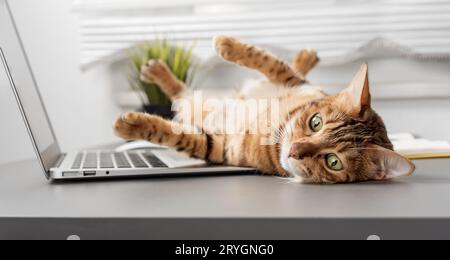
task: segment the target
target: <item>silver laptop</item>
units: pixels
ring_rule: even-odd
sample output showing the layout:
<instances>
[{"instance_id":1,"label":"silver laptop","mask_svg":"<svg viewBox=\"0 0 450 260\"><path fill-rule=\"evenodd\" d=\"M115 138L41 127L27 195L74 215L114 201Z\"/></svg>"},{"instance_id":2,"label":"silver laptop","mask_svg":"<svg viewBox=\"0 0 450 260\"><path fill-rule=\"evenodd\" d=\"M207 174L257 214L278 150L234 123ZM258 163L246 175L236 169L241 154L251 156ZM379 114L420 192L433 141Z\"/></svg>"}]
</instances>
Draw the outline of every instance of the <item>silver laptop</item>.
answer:
<instances>
[{"instance_id":1,"label":"silver laptop","mask_svg":"<svg viewBox=\"0 0 450 260\"><path fill-rule=\"evenodd\" d=\"M104 151L86 151L71 153L62 153L60 149L43 103L12 16L10 9L6 0L0 0L0 50L1 62L18 103L24 121L41 166L48 179L82 179L135 176L162 175L207 174L242 172L254 171L253 169L234 167L221 167L209 166L204 162L191 159L184 155L172 150L163 148L124 152Z\"/></svg>"}]
</instances>

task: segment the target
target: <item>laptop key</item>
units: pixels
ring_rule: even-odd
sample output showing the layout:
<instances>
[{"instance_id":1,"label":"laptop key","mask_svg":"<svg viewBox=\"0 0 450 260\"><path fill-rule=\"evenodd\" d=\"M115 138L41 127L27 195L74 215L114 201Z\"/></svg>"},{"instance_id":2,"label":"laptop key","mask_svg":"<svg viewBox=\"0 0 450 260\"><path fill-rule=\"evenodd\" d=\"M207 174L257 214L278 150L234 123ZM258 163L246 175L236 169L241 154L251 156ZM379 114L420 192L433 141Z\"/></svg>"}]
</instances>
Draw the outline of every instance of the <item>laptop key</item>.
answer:
<instances>
[{"instance_id":1,"label":"laptop key","mask_svg":"<svg viewBox=\"0 0 450 260\"><path fill-rule=\"evenodd\" d=\"M132 163L135 167L136 168L148 168L148 166L141 158L138 154L134 153L128 153L129 157Z\"/></svg>"},{"instance_id":2,"label":"laptop key","mask_svg":"<svg viewBox=\"0 0 450 260\"><path fill-rule=\"evenodd\" d=\"M78 153L76 157L72 166L72 169L80 169L81 167L83 156L83 154L82 153Z\"/></svg>"},{"instance_id":3,"label":"laptop key","mask_svg":"<svg viewBox=\"0 0 450 260\"><path fill-rule=\"evenodd\" d=\"M114 153L114 158L116 162L117 167L120 168L132 168L130 163L128 161L126 157L123 153Z\"/></svg>"},{"instance_id":4,"label":"laptop key","mask_svg":"<svg viewBox=\"0 0 450 260\"><path fill-rule=\"evenodd\" d=\"M169 167L156 156L152 153L150 152L146 152L148 153L143 154L144 157L151 166L155 168L167 168Z\"/></svg>"},{"instance_id":5,"label":"laptop key","mask_svg":"<svg viewBox=\"0 0 450 260\"><path fill-rule=\"evenodd\" d=\"M100 156L100 168L104 168L102 169L109 168L115 168L114 163L112 159L112 154L110 153L101 153Z\"/></svg>"},{"instance_id":6,"label":"laptop key","mask_svg":"<svg viewBox=\"0 0 450 260\"><path fill-rule=\"evenodd\" d=\"M97 154L95 153L88 153L86 155L83 167L85 169L94 169L98 167L98 161Z\"/></svg>"}]
</instances>

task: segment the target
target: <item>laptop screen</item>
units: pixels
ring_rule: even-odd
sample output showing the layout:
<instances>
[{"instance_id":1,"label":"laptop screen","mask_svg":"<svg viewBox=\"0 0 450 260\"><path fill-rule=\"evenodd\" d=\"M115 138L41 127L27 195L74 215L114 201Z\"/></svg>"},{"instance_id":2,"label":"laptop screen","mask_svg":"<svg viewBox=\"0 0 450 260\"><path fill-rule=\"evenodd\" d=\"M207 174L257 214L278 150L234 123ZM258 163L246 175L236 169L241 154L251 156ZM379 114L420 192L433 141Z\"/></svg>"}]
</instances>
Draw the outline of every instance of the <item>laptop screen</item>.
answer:
<instances>
[{"instance_id":1,"label":"laptop screen","mask_svg":"<svg viewBox=\"0 0 450 260\"><path fill-rule=\"evenodd\" d=\"M1 84L1 88L6 84L10 84L19 103L19 106L34 146L43 168L47 174L60 155L60 151L39 92L20 39L15 26L8 4L6 0L0 0L0 49L1 63L0 67L4 67L4 70L0 68L0 73L5 73L7 82Z\"/></svg>"}]
</instances>

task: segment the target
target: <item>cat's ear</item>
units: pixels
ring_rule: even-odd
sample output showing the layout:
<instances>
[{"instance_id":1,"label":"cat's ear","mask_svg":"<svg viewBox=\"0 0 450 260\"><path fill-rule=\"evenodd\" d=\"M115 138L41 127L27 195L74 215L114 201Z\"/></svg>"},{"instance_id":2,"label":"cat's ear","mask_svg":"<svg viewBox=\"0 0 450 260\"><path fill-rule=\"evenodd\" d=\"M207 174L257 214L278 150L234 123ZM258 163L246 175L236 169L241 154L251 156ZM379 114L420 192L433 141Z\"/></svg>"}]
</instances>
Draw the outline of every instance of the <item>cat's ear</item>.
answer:
<instances>
[{"instance_id":1,"label":"cat's ear","mask_svg":"<svg viewBox=\"0 0 450 260\"><path fill-rule=\"evenodd\" d=\"M373 156L373 160L378 162L381 170L373 176L373 179L378 180L386 180L404 176L410 176L415 170L415 165L408 159L395 152L377 145L370 145L371 155Z\"/></svg>"},{"instance_id":2,"label":"cat's ear","mask_svg":"<svg viewBox=\"0 0 450 260\"><path fill-rule=\"evenodd\" d=\"M341 102L349 113L356 117L359 116L363 116L366 111L371 108L371 97L369 85L368 64L363 64L355 77L348 88L341 92L339 96Z\"/></svg>"}]
</instances>

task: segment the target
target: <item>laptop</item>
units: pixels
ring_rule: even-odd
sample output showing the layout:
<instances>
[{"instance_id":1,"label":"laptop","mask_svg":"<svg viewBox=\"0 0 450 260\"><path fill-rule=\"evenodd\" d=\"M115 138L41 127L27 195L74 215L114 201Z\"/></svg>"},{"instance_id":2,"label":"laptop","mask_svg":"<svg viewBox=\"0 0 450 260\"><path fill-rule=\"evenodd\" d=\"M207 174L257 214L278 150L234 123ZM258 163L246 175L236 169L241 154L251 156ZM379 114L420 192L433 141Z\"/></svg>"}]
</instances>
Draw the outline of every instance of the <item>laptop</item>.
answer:
<instances>
[{"instance_id":1,"label":"laptop","mask_svg":"<svg viewBox=\"0 0 450 260\"><path fill-rule=\"evenodd\" d=\"M122 177L178 175L195 174L239 173L255 171L254 169L222 166L212 166L203 161L195 160L173 150L166 148L145 149L132 151L84 151L69 153L63 153L60 149L32 72L8 4L7 0L0 0L0 52L1 62L16 99L39 162L46 177L51 180L66 180Z\"/></svg>"}]
</instances>

